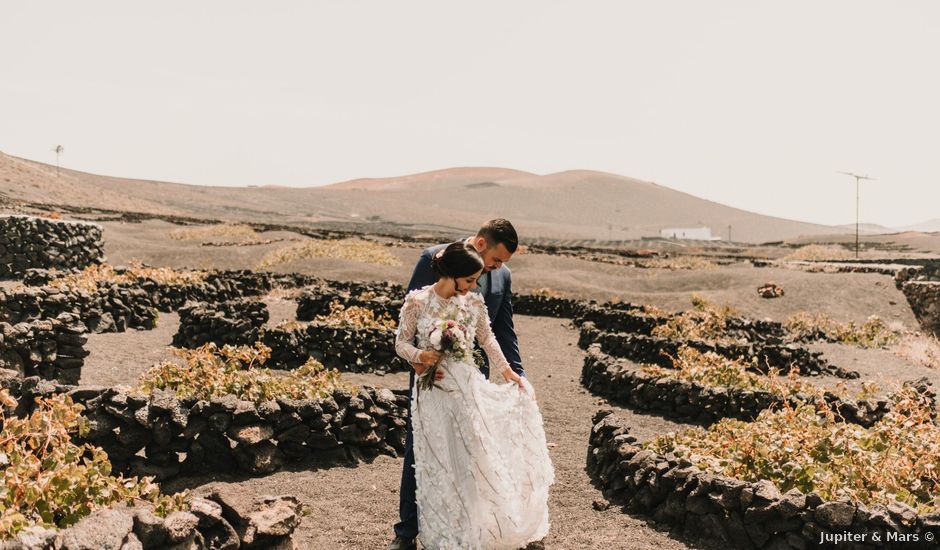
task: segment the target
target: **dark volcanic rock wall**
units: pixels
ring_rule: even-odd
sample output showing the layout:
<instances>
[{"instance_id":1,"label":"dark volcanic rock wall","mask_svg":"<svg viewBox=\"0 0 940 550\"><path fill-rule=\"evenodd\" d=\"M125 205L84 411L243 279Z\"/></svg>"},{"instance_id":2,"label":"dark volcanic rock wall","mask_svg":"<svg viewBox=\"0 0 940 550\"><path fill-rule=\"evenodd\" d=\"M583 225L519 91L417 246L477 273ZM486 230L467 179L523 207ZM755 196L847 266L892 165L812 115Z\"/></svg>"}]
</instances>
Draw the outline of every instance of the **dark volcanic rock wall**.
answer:
<instances>
[{"instance_id":1,"label":"dark volcanic rock wall","mask_svg":"<svg viewBox=\"0 0 940 550\"><path fill-rule=\"evenodd\" d=\"M234 345L251 345L260 339L261 329L270 317L266 305L261 302L246 300L235 300L235 301L216 303L191 303L179 309L180 326L172 341L172 345L178 347L195 348L210 342L220 347L227 344Z\"/></svg>"},{"instance_id":2,"label":"dark volcanic rock wall","mask_svg":"<svg viewBox=\"0 0 940 550\"><path fill-rule=\"evenodd\" d=\"M173 392L157 390L150 396L111 388L61 386L34 377L21 380L14 379L3 382L18 400L17 415L29 414L34 406L34 397L65 393L84 406L90 429L83 440L104 448L116 471L136 475L152 475L161 481L181 474L239 472L257 475L276 471L289 462L314 456L337 459L367 459L382 454L396 456L404 450L406 418L409 405L409 391L366 387L354 394L339 389L323 399L275 399L256 404L230 395L205 401L177 398Z\"/></svg>"},{"instance_id":3,"label":"dark volcanic rock wall","mask_svg":"<svg viewBox=\"0 0 940 550\"><path fill-rule=\"evenodd\" d=\"M76 316L64 312L55 318L14 324L0 321L0 368L17 372L21 376L38 376L44 379L55 380L69 384L75 384L79 381L84 360L88 353L83 347L87 340L86 328Z\"/></svg>"},{"instance_id":4,"label":"dark volcanic rock wall","mask_svg":"<svg viewBox=\"0 0 940 550\"><path fill-rule=\"evenodd\" d=\"M29 216L11 215L1 215L0 220L0 278L6 278L20 276L30 268L54 268L63 269L80 268L103 261L103 247L102 232L99 225L83 222L62 221Z\"/></svg>"}]
</instances>

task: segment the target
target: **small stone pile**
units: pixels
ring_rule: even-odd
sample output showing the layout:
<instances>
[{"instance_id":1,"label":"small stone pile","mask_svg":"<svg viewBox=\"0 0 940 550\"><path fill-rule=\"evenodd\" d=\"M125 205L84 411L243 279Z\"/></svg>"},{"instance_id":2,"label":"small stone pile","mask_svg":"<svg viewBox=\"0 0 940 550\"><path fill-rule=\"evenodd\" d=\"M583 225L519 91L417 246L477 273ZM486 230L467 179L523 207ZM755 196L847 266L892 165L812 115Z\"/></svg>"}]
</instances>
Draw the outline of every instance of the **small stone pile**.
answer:
<instances>
[{"instance_id":1,"label":"small stone pile","mask_svg":"<svg viewBox=\"0 0 940 550\"><path fill-rule=\"evenodd\" d=\"M217 489L205 497L188 498L189 510L172 512L164 518L158 517L151 508L142 505L113 507L96 511L72 526L58 531L39 527L26 528L13 540L0 543L1 550L72 550L111 549L117 550L222 549L293 549L292 536L302 519L302 505L294 496L263 497L251 500L232 489Z\"/></svg>"},{"instance_id":2,"label":"small stone pile","mask_svg":"<svg viewBox=\"0 0 940 550\"><path fill-rule=\"evenodd\" d=\"M15 372L20 376L38 376L44 379L55 380L65 384L77 384L80 378L82 365L89 352L83 347L87 340L86 327L74 314L62 313L53 319L36 320L12 324L0 321L0 368Z\"/></svg>"},{"instance_id":3,"label":"small stone pile","mask_svg":"<svg viewBox=\"0 0 940 550\"><path fill-rule=\"evenodd\" d=\"M92 223L56 220L31 216L13 215L0 215L0 278L6 278L20 276L30 268L54 268L63 269L80 268L103 261L103 244L101 227Z\"/></svg>"},{"instance_id":4,"label":"small stone pile","mask_svg":"<svg viewBox=\"0 0 940 550\"><path fill-rule=\"evenodd\" d=\"M587 457L587 471L603 491L605 499L623 505L624 510L645 515L660 523L676 528L687 538L717 542L722 548L753 549L861 548L935 548L934 543L924 539L925 533L940 533L940 512L922 516L913 508L902 503L868 506L846 499L827 502L815 493L804 494L795 488L783 493L770 481L749 482L702 471L687 460L643 449L630 434L626 422L603 409L594 416ZM851 542L834 543L836 534L864 537L865 545Z\"/></svg>"},{"instance_id":5,"label":"small stone pile","mask_svg":"<svg viewBox=\"0 0 940 550\"><path fill-rule=\"evenodd\" d=\"M782 286L781 286L771 281L766 283L757 289L759 296L766 299L770 299L784 296L785 292Z\"/></svg>"},{"instance_id":6,"label":"small stone pile","mask_svg":"<svg viewBox=\"0 0 940 550\"><path fill-rule=\"evenodd\" d=\"M227 344L234 345L252 345L260 339L261 329L269 319L267 307L263 302L246 300L235 300L221 303L189 303L179 309L180 321L179 328L172 341L174 347L195 348L210 342L220 347Z\"/></svg>"}]
</instances>

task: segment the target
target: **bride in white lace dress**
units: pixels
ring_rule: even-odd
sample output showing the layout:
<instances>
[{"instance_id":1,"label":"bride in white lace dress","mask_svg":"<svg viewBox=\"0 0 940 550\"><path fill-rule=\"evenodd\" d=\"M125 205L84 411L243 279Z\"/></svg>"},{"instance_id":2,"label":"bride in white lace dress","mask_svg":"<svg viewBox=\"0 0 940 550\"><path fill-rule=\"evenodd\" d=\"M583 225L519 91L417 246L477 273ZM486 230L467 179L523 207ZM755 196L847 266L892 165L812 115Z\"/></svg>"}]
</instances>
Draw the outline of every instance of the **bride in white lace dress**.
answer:
<instances>
[{"instance_id":1,"label":"bride in white lace dress","mask_svg":"<svg viewBox=\"0 0 940 550\"><path fill-rule=\"evenodd\" d=\"M438 364L435 384L429 388L420 388L420 375L412 389L412 416L420 540L426 549L516 549L543 538L549 530L548 491L554 479L540 414L531 384L510 369L492 332L483 299L473 291L484 264L473 248L461 242L452 244L431 262L440 277L437 283L409 293L403 306L396 342L396 352L410 362L425 365ZM430 336L441 319L450 319L465 330L467 343L476 340L489 357L491 368L512 383L498 384L487 381L466 354L440 353L439 334Z\"/></svg>"}]
</instances>

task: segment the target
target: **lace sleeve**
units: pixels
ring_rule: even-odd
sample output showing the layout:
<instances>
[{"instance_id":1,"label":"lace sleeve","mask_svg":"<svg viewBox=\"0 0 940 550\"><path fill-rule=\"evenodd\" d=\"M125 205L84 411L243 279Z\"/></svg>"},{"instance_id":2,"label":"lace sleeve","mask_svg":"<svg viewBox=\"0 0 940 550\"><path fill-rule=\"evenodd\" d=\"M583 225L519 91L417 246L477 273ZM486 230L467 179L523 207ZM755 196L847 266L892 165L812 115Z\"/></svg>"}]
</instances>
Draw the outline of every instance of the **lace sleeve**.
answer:
<instances>
[{"instance_id":1,"label":"lace sleeve","mask_svg":"<svg viewBox=\"0 0 940 550\"><path fill-rule=\"evenodd\" d=\"M397 354L401 357L410 362L418 362L420 356L421 350L414 345L417 321L420 310L420 305L416 297L414 292L407 295L400 313L400 317L396 333L395 348Z\"/></svg>"},{"instance_id":2,"label":"lace sleeve","mask_svg":"<svg viewBox=\"0 0 940 550\"><path fill-rule=\"evenodd\" d=\"M510 367L491 328L488 315L485 304L482 298L475 294L471 296L476 310L476 324L475 331L476 339L480 346L486 353L490 363L491 370L501 374Z\"/></svg>"}]
</instances>

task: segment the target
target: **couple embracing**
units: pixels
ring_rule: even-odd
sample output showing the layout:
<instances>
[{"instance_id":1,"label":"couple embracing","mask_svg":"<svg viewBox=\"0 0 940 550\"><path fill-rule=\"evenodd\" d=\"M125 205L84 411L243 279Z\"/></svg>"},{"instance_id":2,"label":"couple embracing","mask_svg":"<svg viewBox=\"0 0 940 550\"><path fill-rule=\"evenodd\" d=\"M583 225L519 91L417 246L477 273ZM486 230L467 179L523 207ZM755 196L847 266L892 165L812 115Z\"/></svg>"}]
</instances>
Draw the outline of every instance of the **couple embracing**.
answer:
<instances>
[{"instance_id":1,"label":"couple embracing","mask_svg":"<svg viewBox=\"0 0 940 550\"><path fill-rule=\"evenodd\" d=\"M401 313L395 351L414 366L410 379L412 398L400 492L400 521L394 527L396 537L386 550L410 550L416 548L416 537L428 549L518 549L548 534L548 490L554 479L540 414L532 385L525 379L512 317L510 270L505 265L519 245L516 231L506 219L488 221L473 238L425 249L416 265ZM507 383L490 383L490 369ZM475 347L482 348L486 358L475 358Z\"/></svg>"}]
</instances>

